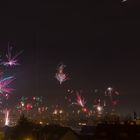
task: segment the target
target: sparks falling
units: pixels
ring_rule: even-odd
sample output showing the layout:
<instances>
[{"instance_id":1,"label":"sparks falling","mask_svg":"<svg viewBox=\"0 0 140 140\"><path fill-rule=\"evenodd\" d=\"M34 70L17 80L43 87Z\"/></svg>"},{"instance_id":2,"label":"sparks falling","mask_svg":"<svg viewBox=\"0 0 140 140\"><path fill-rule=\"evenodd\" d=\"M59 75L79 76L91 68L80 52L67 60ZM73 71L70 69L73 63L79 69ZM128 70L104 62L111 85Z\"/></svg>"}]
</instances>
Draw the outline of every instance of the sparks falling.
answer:
<instances>
[{"instance_id":1,"label":"sparks falling","mask_svg":"<svg viewBox=\"0 0 140 140\"><path fill-rule=\"evenodd\" d=\"M56 78L60 83L61 84L67 80L68 79L67 74L64 73L64 69L66 66L62 64L58 67L57 72L55 76Z\"/></svg>"}]
</instances>

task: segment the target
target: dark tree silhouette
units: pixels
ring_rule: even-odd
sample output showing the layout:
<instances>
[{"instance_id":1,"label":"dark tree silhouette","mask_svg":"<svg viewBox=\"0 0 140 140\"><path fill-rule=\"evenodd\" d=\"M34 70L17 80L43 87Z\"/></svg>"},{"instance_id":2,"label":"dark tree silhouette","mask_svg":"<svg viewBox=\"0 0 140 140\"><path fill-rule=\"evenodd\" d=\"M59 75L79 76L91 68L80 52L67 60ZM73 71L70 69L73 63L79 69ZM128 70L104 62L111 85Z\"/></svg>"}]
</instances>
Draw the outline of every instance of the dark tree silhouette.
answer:
<instances>
[{"instance_id":1,"label":"dark tree silhouette","mask_svg":"<svg viewBox=\"0 0 140 140\"><path fill-rule=\"evenodd\" d=\"M22 114L19 120L17 125L13 128L10 138L10 140L23 140L21 139L25 140L31 138L31 139L35 139L35 135L34 134L35 130L37 127L37 125L27 119L24 115L25 114Z\"/></svg>"}]
</instances>

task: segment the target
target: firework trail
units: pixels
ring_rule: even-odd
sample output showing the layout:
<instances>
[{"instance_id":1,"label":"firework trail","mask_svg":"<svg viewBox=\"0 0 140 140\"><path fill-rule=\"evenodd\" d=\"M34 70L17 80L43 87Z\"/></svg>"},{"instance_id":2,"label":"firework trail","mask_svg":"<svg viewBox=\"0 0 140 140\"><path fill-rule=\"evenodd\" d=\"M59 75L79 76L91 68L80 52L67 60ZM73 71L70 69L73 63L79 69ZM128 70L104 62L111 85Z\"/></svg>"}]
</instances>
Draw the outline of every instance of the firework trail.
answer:
<instances>
[{"instance_id":1,"label":"firework trail","mask_svg":"<svg viewBox=\"0 0 140 140\"><path fill-rule=\"evenodd\" d=\"M1 77L0 82L0 92L1 94L6 93L13 93L11 92L15 89L9 87L9 83L10 84L16 79L12 76L2 79Z\"/></svg>"},{"instance_id":2,"label":"firework trail","mask_svg":"<svg viewBox=\"0 0 140 140\"><path fill-rule=\"evenodd\" d=\"M55 77L60 83L61 84L67 80L68 79L67 74L64 73L64 69L66 66L62 64L58 67L56 75L55 76Z\"/></svg>"},{"instance_id":3,"label":"firework trail","mask_svg":"<svg viewBox=\"0 0 140 140\"><path fill-rule=\"evenodd\" d=\"M9 117L9 115L10 111L6 109L5 112L5 126L8 126L10 122Z\"/></svg>"},{"instance_id":4,"label":"firework trail","mask_svg":"<svg viewBox=\"0 0 140 140\"><path fill-rule=\"evenodd\" d=\"M15 66L19 65L17 57L23 52L21 51L14 55L12 55L12 47L8 47L8 52L7 50L6 58L7 60L1 63L5 66L9 66L12 67L10 66Z\"/></svg>"},{"instance_id":5,"label":"firework trail","mask_svg":"<svg viewBox=\"0 0 140 140\"><path fill-rule=\"evenodd\" d=\"M84 98L82 97L81 96L79 93L76 94L77 98L77 105L82 106L80 107L85 107L85 105L86 103Z\"/></svg>"}]
</instances>

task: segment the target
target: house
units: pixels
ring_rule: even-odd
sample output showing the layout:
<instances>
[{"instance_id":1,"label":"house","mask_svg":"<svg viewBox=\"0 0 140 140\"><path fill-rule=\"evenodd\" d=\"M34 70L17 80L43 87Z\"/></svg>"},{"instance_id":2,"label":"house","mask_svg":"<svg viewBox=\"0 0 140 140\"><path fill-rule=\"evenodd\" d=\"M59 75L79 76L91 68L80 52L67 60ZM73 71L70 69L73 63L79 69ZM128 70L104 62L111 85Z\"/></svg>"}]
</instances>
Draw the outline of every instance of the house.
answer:
<instances>
[{"instance_id":1,"label":"house","mask_svg":"<svg viewBox=\"0 0 140 140\"><path fill-rule=\"evenodd\" d=\"M40 139L43 140L79 140L79 139L76 133L69 128L65 127L61 127L56 125L51 125L53 126L46 126L39 132L41 132L40 135Z\"/></svg>"},{"instance_id":2,"label":"house","mask_svg":"<svg viewBox=\"0 0 140 140\"><path fill-rule=\"evenodd\" d=\"M95 139L103 140L107 139L108 140L125 140L140 139L140 126L136 125L123 125L117 124L111 125L105 124L101 124L97 126L95 134Z\"/></svg>"}]
</instances>

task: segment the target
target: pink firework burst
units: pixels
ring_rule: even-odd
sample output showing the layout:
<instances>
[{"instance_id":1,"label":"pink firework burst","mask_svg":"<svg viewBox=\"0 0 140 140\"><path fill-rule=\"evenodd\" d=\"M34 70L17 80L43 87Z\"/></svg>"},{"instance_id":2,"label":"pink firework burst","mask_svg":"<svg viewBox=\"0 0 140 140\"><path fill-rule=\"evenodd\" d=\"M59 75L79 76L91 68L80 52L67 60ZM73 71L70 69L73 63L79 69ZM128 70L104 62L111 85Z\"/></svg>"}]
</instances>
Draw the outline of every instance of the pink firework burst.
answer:
<instances>
[{"instance_id":1,"label":"pink firework burst","mask_svg":"<svg viewBox=\"0 0 140 140\"><path fill-rule=\"evenodd\" d=\"M1 63L5 66L15 66L19 65L17 57L23 52L21 51L18 53L14 55L12 55L12 47L8 47L8 52L7 50L6 58L7 60Z\"/></svg>"},{"instance_id":2,"label":"pink firework burst","mask_svg":"<svg viewBox=\"0 0 140 140\"><path fill-rule=\"evenodd\" d=\"M77 105L82 106L80 107L85 107L86 102L84 98L82 97L81 96L78 92L76 95L77 95Z\"/></svg>"},{"instance_id":3,"label":"pink firework burst","mask_svg":"<svg viewBox=\"0 0 140 140\"><path fill-rule=\"evenodd\" d=\"M0 82L0 93L3 93L1 94L6 93L11 93L14 89L9 87L9 83L10 85L12 81L16 79L12 76L10 77L9 77L2 79L1 77Z\"/></svg>"},{"instance_id":4,"label":"pink firework burst","mask_svg":"<svg viewBox=\"0 0 140 140\"><path fill-rule=\"evenodd\" d=\"M64 73L64 69L66 66L62 64L58 67L57 72L55 76L56 78L60 83L61 84L67 80L68 79L67 74Z\"/></svg>"}]
</instances>

